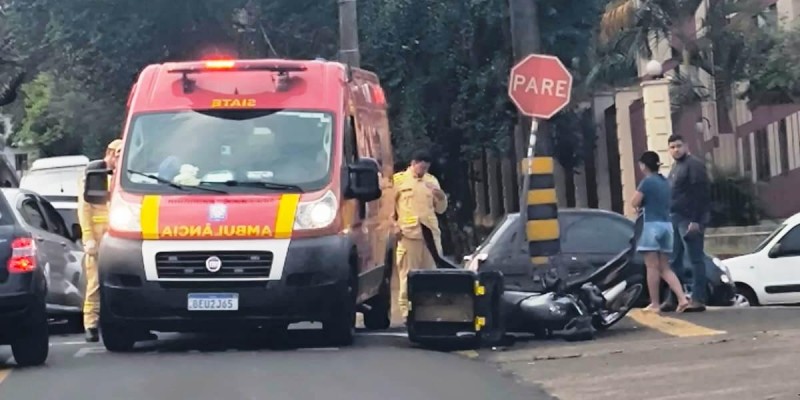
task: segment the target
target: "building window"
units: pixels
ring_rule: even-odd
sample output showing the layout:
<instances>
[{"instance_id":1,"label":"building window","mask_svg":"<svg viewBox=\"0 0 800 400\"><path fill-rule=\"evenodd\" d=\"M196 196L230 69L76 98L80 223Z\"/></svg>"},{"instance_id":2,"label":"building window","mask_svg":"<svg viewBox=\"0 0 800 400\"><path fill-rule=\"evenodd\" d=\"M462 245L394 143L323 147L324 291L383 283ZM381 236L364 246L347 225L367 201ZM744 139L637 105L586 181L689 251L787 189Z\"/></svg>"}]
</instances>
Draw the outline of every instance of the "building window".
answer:
<instances>
[{"instance_id":1,"label":"building window","mask_svg":"<svg viewBox=\"0 0 800 400\"><path fill-rule=\"evenodd\" d=\"M15 154L15 166L18 171L26 171L28 168L28 155L23 153L24 154Z\"/></svg>"},{"instance_id":2,"label":"building window","mask_svg":"<svg viewBox=\"0 0 800 400\"><path fill-rule=\"evenodd\" d=\"M779 120L778 140L779 148L778 148L781 173L786 174L790 171L789 158L789 149L787 128L786 119Z\"/></svg>"},{"instance_id":3,"label":"building window","mask_svg":"<svg viewBox=\"0 0 800 400\"><path fill-rule=\"evenodd\" d=\"M747 177L748 179L752 179L753 165L752 160L751 145L750 134L742 138L742 157L743 175Z\"/></svg>"},{"instance_id":4,"label":"building window","mask_svg":"<svg viewBox=\"0 0 800 400\"><path fill-rule=\"evenodd\" d=\"M768 138L766 129L761 129L755 132L754 143L755 141L755 163L757 180L766 181L771 177L770 166L770 157L768 143Z\"/></svg>"}]
</instances>

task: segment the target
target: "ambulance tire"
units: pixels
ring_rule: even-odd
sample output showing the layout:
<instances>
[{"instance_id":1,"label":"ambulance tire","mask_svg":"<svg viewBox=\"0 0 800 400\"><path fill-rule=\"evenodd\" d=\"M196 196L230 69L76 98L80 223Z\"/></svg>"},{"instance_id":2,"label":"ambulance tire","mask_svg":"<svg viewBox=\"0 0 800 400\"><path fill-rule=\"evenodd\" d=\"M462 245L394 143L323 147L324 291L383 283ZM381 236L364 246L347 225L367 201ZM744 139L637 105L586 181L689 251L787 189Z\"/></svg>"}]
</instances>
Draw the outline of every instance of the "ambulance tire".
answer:
<instances>
[{"instance_id":1,"label":"ambulance tire","mask_svg":"<svg viewBox=\"0 0 800 400\"><path fill-rule=\"evenodd\" d=\"M130 330L119 326L103 324L101 320L100 334L105 348L110 352L129 352L133 350L136 342L135 338L130 334Z\"/></svg>"},{"instance_id":2,"label":"ambulance tire","mask_svg":"<svg viewBox=\"0 0 800 400\"><path fill-rule=\"evenodd\" d=\"M372 308L364 314L364 325L367 330L383 330L388 329L391 325L391 281L394 262L394 248L387 250L385 262L386 270L378 294L366 303Z\"/></svg>"},{"instance_id":3,"label":"ambulance tire","mask_svg":"<svg viewBox=\"0 0 800 400\"><path fill-rule=\"evenodd\" d=\"M327 341L334 346L341 347L349 346L354 342L356 315L357 311L356 302L358 290L358 275L353 268L344 289L339 294L339 298L334 306L330 317L327 321L323 321L323 332Z\"/></svg>"}]
</instances>

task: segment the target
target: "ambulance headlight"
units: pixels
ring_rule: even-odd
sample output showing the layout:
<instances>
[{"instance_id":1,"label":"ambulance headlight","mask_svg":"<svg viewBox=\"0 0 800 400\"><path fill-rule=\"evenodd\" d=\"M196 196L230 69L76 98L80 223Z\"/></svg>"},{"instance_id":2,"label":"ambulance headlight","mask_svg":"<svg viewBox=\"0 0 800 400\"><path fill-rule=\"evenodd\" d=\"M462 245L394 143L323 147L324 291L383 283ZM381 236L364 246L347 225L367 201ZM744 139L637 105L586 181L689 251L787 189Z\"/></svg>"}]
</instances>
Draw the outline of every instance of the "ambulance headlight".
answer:
<instances>
[{"instance_id":1,"label":"ambulance headlight","mask_svg":"<svg viewBox=\"0 0 800 400\"><path fill-rule=\"evenodd\" d=\"M338 203L334 194L330 190L319 199L308 202L302 202L298 204L294 226L294 229L299 230L319 229L327 227L334 221L338 207Z\"/></svg>"},{"instance_id":2,"label":"ambulance headlight","mask_svg":"<svg viewBox=\"0 0 800 400\"><path fill-rule=\"evenodd\" d=\"M136 232L141 231L140 213L141 209L141 205L128 203L119 197L115 197L111 202L109 213L109 225L110 229L117 231Z\"/></svg>"}]
</instances>

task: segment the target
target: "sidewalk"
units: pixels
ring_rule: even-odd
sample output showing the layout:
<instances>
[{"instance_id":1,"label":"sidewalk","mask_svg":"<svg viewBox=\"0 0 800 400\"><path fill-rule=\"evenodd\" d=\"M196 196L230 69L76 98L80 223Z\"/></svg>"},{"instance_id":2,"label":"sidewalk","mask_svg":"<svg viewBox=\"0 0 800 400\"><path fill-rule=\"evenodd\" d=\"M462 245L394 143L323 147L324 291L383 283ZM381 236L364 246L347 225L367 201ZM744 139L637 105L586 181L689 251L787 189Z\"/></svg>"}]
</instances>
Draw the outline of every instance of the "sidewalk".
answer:
<instances>
[{"instance_id":1,"label":"sidewalk","mask_svg":"<svg viewBox=\"0 0 800 400\"><path fill-rule=\"evenodd\" d=\"M640 326L630 321L623 321L624 325L591 342L567 343L560 340L538 341L518 345L506 351L483 352L479 358L497 364L499 368L530 384L540 384L560 400L657 400L797 399L800 394L800 383L797 379L797 349L800 345L800 316L800 309L776 311L765 309L751 309L746 312L730 309L721 309L691 316L692 321L707 320L708 332L722 332L694 336L678 337ZM787 321L787 315L794 315L793 321Z\"/></svg>"}]
</instances>

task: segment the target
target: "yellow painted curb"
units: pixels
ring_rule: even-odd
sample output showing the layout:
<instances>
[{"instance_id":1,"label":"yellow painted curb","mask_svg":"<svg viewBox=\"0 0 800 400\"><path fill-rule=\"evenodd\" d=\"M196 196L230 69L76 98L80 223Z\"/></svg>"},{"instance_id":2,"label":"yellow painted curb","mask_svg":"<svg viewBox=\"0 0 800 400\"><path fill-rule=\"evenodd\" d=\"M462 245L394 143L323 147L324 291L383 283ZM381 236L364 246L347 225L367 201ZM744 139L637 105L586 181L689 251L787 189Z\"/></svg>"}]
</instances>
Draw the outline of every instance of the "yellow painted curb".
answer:
<instances>
[{"instance_id":1,"label":"yellow painted curb","mask_svg":"<svg viewBox=\"0 0 800 400\"><path fill-rule=\"evenodd\" d=\"M728 333L725 331L717 330L692 323L682 319L667 317L651 312L644 311L640 309L630 310L628 316L638 323L666 334L678 337L690 337L718 335Z\"/></svg>"},{"instance_id":2,"label":"yellow painted curb","mask_svg":"<svg viewBox=\"0 0 800 400\"><path fill-rule=\"evenodd\" d=\"M480 356L479 355L476 351L472 350L468 350L464 351L457 351L453 353L472 359L478 358Z\"/></svg>"}]
</instances>

